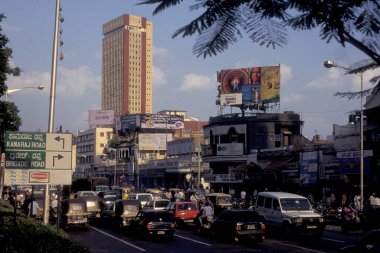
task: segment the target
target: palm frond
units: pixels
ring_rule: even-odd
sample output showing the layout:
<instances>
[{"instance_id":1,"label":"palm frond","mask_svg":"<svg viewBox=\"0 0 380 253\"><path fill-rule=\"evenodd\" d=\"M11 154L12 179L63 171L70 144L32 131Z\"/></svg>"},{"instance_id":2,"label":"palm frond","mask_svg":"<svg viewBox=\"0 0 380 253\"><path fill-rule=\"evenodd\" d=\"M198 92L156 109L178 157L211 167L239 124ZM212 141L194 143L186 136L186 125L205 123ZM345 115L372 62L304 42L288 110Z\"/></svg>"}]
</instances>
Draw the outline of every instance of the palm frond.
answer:
<instances>
[{"instance_id":1,"label":"palm frond","mask_svg":"<svg viewBox=\"0 0 380 253\"><path fill-rule=\"evenodd\" d=\"M264 46L268 47L272 46L272 48L281 47L287 44L287 30L282 22L278 22L274 19L261 18L263 17L260 13L256 13L251 16L247 21L246 19L245 28L246 32L250 34L249 37L254 43L258 43L261 46L266 45Z\"/></svg>"},{"instance_id":2,"label":"palm frond","mask_svg":"<svg viewBox=\"0 0 380 253\"><path fill-rule=\"evenodd\" d=\"M140 3L135 4L137 5L150 4L155 4L159 3L159 4L155 9L153 13L153 15L155 15L163 11L168 8L179 4L185 0L141 0Z\"/></svg>"},{"instance_id":3,"label":"palm frond","mask_svg":"<svg viewBox=\"0 0 380 253\"><path fill-rule=\"evenodd\" d=\"M371 94L374 88L370 88L365 90L356 92L337 92L333 95L336 96L344 98L348 98L350 100L356 98L358 98L366 96Z\"/></svg>"},{"instance_id":4,"label":"palm frond","mask_svg":"<svg viewBox=\"0 0 380 253\"><path fill-rule=\"evenodd\" d=\"M222 52L227 49L229 45L235 43L237 40L237 36L243 37L242 36L237 26L240 20L239 16L233 15L236 13L232 11L229 15L225 15L216 20L212 25L202 31L195 44L193 50L193 52L197 57L202 56L204 57L216 55L218 52Z\"/></svg>"}]
</instances>

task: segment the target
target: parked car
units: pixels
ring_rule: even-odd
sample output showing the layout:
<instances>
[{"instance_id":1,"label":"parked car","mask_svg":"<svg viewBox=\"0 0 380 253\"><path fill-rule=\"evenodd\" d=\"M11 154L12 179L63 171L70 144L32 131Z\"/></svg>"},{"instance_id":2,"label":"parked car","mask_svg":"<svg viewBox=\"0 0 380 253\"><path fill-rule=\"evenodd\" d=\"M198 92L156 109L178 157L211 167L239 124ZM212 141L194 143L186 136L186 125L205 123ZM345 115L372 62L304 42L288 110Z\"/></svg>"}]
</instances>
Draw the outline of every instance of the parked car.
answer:
<instances>
[{"instance_id":1,"label":"parked car","mask_svg":"<svg viewBox=\"0 0 380 253\"><path fill-rule=\"evenodd\" d=\"M157 200L148 201L144 207L143 208L147 209L162 210L166 209L166 208L170 203L170 201L166 199L155 199Z\"/></svg>"},{"instance_id":2,"label":"parked car","mask_svg":"<svg viewBox=\"0 0 380 253\"><path fill-rule=\"evenodd\" d=\"M142 206L145 206L146 202L149 201L153 200L153 195L149 193L131 193L128 195L128 199L133 199L140 200Z\"/></svg>"},{"instance_id":3,"label":"parked car","mask_svg":"<svg viewBox=\"0 0 380 253\"><path fill-rule=\"evenodd\" d=\"M129 226L130 224L131 219L133 219L141 209L141 203L139 200L127 199L123 199L121 200L117 200L115 203L115 219L116 223L119 228L124 228Z\"/></svg>"},{"instance_id":4,"label":"parked car","mask_svg":"<svg viewBox=\"0 0 380 253\"><path fill-rule=\"evenodd\" d=\"M222 211L216 219L212 223L211 227L211 231L218 237L234 240L232 241L237 242L244 239L255 239L255 241L260 243L264 241L265 236L265 232L266 228L265 219L262 215L259 215L256 211L248 209L227 209Z\"/></svg>"},{"instance_id":5,"label":"parked car","mask_svg":"<svg viewBox=\"0 0 380 253\"><path fill-rule=\"evenodd\" d=\"M265 218L268 229L270 228L281 229L287 237L292 236L298 233L307 233L312 234L317 238L321 238L326 224L324 218L319 214L314 211L307 198L300 195L283 192L260 192L257 197L255 209L259 214L264 216Z\"/></svg>"},{"instance_id":6,"label":"parked car","mask_svg":"<svg viewBox=\"0 0 380 253\"><path fill-rule=\"evenodd\" d=\"M174 230L175 224L173 218L168 211L162 210L154 210L148 209L139 211L137 215L130 222L130 231L144 238L151 239L159 237L163 237L171 239L173 237L175 229Z\"/></svg>"},{"instance_id":7,"label":"parked car","mask_svg":"<svg viewBox=\"0 0 380 253\"><path fill-rule=\"evenodd\" d=\"M194 223L194 219L196 218L199 211L196 204L193 202L171 202L166 208L172 216L175 221L177 226L180 225L185 224Z\"/></svg>"},{"instance_id":8,"label":"parked car","mask_svg":"<svg viewBox=\"0 0 380 253\"><path fill-rule=\"evenodd\" d=\"M347 246L342 248L341 248L339 252L344 253L359 253L357 252L364 253L379 253L380 251L380 229L373 229L375 230L371 230L364 234L361 238L356 244Z\"/></svg>"},{"instance_id":9,"label":"parked car","mask_svg":"<svg viewBox=\"0 0 380 253\"><path fill-rule=\"evenodd\" d=\"M78 226L87 229L89 226L88 214L85 200L83 198L80 198L76 199L68 199L62 202L61 207L61 224L62 228L67 228L76 227Z\"/></svg>"}]
</instances>

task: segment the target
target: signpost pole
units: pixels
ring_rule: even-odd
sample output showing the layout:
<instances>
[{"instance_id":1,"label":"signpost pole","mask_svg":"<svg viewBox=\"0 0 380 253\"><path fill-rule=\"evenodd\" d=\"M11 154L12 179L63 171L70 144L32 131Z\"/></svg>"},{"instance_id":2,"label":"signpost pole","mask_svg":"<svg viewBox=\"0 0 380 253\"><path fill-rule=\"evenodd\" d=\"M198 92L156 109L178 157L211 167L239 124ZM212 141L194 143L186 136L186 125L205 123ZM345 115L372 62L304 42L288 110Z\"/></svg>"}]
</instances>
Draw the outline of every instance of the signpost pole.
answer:
<instances>
[{"instance_id":1,"label":"signpost pole","mask_svg":"<svg viewBox=\"0 0 380 253\"><path fill-rule=\"evenodd\" d=\"M55 26L53 44L52 69L51 70L51 87L50 98L49 117L48 132L51 133L53 132L54 117L55 103L55 98L56 78L57 62L58 40L58 28L59 24L60 6L60 0L56 0L55 24ZM44 208L43 211L43 220L44 224L48 224L49 212L49 192L50 188L49 184L46 184L45 187Z\"/></svg>"}]
</instances>

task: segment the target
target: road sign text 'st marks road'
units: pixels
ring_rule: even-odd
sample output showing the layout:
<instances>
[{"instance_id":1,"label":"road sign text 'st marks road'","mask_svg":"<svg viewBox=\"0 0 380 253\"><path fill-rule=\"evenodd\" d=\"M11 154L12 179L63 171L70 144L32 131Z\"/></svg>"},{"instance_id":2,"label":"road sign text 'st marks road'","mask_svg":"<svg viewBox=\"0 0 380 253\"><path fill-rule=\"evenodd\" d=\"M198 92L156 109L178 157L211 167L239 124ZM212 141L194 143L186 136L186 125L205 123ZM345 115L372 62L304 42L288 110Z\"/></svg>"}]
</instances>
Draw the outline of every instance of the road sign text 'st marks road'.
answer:
<instances>
[{"instance_id":1,"label":"road sign text 'st marks road'","mask_svg":"<svg viewBox=\"0 0 380 253\"><path fill-rule=\"evenodd\" d=\"M55 138L54 139L59 142L62 140L63 141L63 145L62 147L64 150L65 146L65 142L64 144L65 140L65 139L59 136L58 136Z\"/></svg>"},{"instance_id":2,"label":"road sign text 'st marks road'","mask_svg":"<svg viewBox=\"0 0 380 253\"><path fill-rule=\"evenodd\" d=\"M62 155L58 154L57 156L53 156L53 168L55 164L55 160L57 157L59 161L60 159L64 158Z\"/></svg>"}]
</instances>

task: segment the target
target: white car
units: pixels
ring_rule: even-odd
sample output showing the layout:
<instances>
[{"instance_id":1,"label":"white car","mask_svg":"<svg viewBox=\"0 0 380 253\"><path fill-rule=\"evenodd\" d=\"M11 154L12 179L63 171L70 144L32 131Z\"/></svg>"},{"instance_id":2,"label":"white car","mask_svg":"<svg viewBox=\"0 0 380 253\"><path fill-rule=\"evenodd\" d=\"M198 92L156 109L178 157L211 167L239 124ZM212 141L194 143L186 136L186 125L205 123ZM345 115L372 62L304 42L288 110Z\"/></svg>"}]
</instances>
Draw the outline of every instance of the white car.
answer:
<instances>
[{"instance_id":1,"label":"white car","mask_svg":"<svg viewBox=\"0 0 380 253\"><path fill-rule=\"evenodd\" d=\"M311 205L306 197L292 193L280 192L260 192L257 197L255 210L266 218L266 226L274 228L282 229L286 236L290 236L299 233L312 233L319 238L322 237L325 226L325 222L324 218L313 210Z\"/></svg>"}]
</instances>

